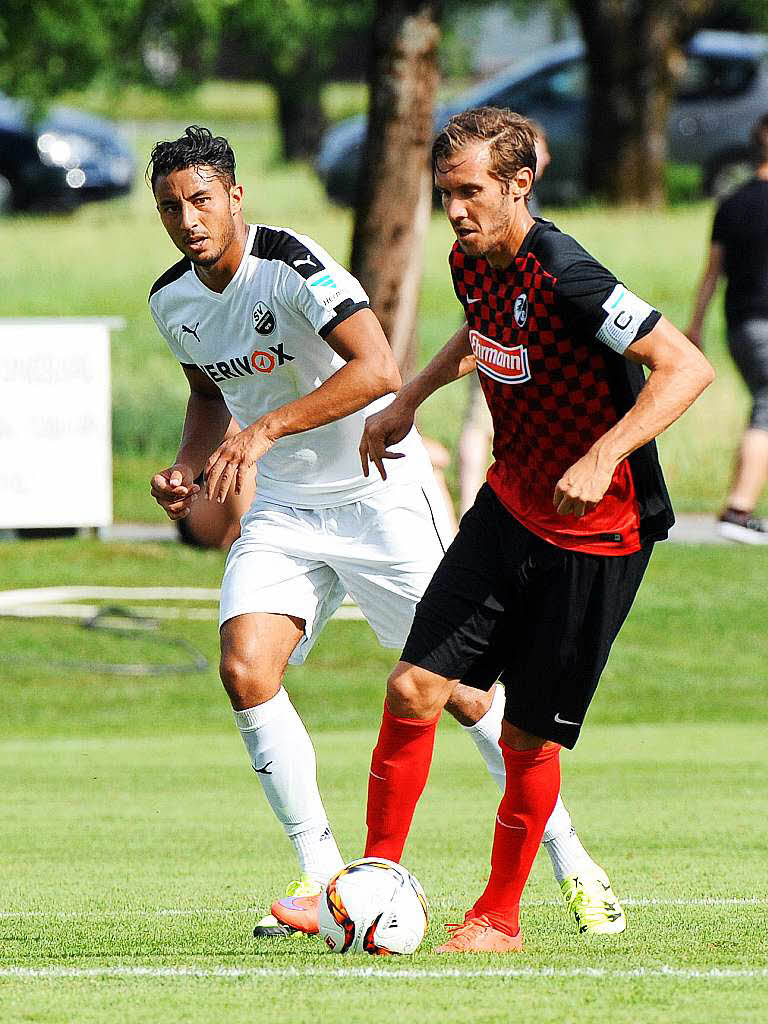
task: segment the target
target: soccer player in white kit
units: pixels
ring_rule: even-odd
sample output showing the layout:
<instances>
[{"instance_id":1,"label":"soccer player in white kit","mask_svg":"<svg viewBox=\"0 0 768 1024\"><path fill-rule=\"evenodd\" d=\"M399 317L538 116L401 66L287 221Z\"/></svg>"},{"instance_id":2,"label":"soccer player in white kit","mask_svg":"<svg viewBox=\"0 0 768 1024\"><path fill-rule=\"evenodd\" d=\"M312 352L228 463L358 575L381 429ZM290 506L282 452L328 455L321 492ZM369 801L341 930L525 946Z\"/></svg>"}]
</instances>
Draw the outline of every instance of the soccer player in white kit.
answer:
<instances>
[{"instance_id":1,"label":"soccer player in white kit","mask_svg":"<svg viewBox=\"0 0 768 1024\"><path fill-rule=\"evenodd\" d=\"M256 493L225 565L220 604L221 676L252 765L274 813L294 846L301 876L286 891L294 912L305 897L314 897L343 864L318 790L313 745L281 682L288 663L302 664L322 627L349 592L385 647L402 648L417 604L450 538L427 454L415 429L398 445L387 476L363 476L358 449L366 417L390 403L401 382L389 345L359 283L313 241L288 229L246 224L242 213L243 187L235 182L235 157L227 141L193 125L178 140L156 144L150 162L152 188L163 226L183 257L152 286L149 305L154 321L186 375L190 391L180 448L173 464L152 477L152 494L172 520L183 518L200 495L220 504L256 474ZM543 837L557 878L580 931L615 932L624 928L624 916L610 889L591 896L588 887L568 879L605 876L580 844L560 798ZM471 734L497 784L504 789L504 767L498 742L504 701L501 692L458 685L447 708ZM256 936L288 935L294 930L269 915L255 929ZM241 429L225 437L232 416Z\"/></svg>"}]
</instances>

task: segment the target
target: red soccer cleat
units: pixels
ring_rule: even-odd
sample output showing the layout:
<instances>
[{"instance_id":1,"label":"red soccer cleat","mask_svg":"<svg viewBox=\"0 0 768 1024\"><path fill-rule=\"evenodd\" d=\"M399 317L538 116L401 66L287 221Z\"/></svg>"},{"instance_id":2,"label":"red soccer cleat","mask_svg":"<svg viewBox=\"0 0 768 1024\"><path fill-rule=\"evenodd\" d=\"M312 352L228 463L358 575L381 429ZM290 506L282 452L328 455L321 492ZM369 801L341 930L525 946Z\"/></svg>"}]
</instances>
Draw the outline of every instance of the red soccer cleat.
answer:
<instances>
[{"instance_id":1,"label":"red soccer cleat","mask_svg":"<svg viewBox=\"0 0 768 1024\"><path fill-rule=\"evenodd\" d=\"M511 936L493 927L485 916L475 918L469 918L460 924L450 924L446 926L452 933L450 939L442 945L436 948L435 953L505 953L520 952L523 947L523 933L519 930L515 936Z\"/></svg>"}]
</instances>

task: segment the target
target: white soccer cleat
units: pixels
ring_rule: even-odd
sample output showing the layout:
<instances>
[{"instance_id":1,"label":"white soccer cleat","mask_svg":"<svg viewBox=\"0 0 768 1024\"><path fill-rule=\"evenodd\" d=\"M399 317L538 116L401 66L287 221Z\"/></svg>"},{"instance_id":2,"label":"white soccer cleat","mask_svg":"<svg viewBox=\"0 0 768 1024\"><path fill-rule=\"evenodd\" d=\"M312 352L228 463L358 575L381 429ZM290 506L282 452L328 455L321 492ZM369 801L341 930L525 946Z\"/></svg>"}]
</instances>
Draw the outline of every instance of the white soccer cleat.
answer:
<instances>
[{"instance_id":1,"label":"white soccer cleat","mask_svg":"<svg viewBox=\"0 0 768 1024\"><path fill-rule=\"evenodd\" d=\"M567 911L574 917L579 933L583 935L590 934L602 935L622 933L626 927L626 919L622 908L613 891L607 876L599 869L587 869L576 874L567 876L560 885L565 901Z\"/></svg>"}]
</instances>

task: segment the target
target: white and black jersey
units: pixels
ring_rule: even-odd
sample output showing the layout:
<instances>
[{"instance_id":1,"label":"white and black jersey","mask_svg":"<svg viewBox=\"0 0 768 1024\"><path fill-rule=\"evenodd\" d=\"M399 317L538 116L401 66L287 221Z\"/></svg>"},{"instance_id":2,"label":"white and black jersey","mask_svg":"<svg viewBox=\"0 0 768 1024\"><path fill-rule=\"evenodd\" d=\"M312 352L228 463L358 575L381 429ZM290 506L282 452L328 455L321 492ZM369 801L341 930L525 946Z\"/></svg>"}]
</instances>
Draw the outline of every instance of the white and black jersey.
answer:
<instances>
[{"instance_id":1,"label":"white and black jersey","mask_svg":"<svg viewBox=\"0 0 768 1024\"><path fill-rule=\"evenodd\" d=\"M284 228L250 225L244 256L232 280L220 294L202 284L189 259L182 259L156 281L150 292L150 309L155 322L175 357L183 364L196 366L218 386L230 411L242 429L270 411L312 392L344 365L344 361L323 339L346 318L368 305L368 297L359 282L312 240ZM311 508L354 502L385 487L374 466L368 479L362 475L358 450L366 417L390 403L393 396L385 396L358 412L318 428L281 438L258 462L257 494L279 504ZM408 457L388 463L388 479L394 484L414 480L432 469L415 429L395 449Z\"/></svg>"}]
</instances>

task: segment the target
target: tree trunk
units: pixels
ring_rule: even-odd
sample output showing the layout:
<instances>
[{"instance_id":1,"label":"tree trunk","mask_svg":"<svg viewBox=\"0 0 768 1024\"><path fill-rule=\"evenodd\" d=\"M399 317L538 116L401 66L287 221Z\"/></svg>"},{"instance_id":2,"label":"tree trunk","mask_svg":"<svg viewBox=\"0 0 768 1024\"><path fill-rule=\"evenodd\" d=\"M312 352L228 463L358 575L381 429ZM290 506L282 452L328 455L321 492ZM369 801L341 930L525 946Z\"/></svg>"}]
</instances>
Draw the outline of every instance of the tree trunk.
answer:
<instances>
[{"instance_id":1,"label":"tree trunk","mask_svg":"<svg viewBox=\"0 0 768 1024\"><path fill-rule=\"evenodd\" d=\"M278 123L280 131L283 156L286 160L308 159L314 156L318 149L320 138L326 126L326 122L321 103L320 90L321 84L315 75L300 72L294 76L281 78L274 81L278 105ZM312 63L309 59L305 66L311 70Z\"/></svg>"},{"instance_id":2,"label":"tree trunk","mask_svg":"<svg viewBox=\"0 0 768 1024\"><path fill-rule=\"evenodd\" d=\"M416 364L417 341L415 328L426 231L431 207L431 175L428 158L433 135L433 111L438 79L437 51L440 34L441 2L432 0L377 0L371 62L369 120L352 244L351 268L365 288L392 346L404 377L412 373Z\"/></svg>"},{"instance_id":3,"label":"tree trunk","mask_svg":"<svg viewBox=\"0 0 768 1024\"><path fill-rule=\"evenodd\" d=\"M679 45L694 24L712 5L712 0L571 0L579 20L587 48L589 81L588 139L586 167L587 189L613 203L634 203L649 206L661 206L665 201L666 132L668 115L674 92L674 58Z\"/></svg>"}]
</instances>

